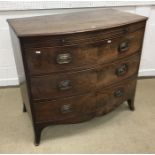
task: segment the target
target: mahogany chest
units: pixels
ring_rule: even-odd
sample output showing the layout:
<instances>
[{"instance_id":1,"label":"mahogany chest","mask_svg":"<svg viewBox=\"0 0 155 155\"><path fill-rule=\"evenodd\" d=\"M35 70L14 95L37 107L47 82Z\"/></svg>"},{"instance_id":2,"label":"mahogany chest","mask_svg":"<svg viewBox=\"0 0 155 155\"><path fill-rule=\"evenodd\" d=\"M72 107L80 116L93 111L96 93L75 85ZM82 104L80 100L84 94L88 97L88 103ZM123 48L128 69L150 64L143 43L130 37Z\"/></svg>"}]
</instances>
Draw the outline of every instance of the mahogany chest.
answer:
<instances>
[{"instance_id":1,"label":"mahogany chest","mask_svg":"<svg viewBox=\"0 0 155 155\"><path fill-rule=\"evenodd\" d=\"M73 123L77 123L91 119L97 116L103 115L113 110L126 100L131 110L134 110L134 100L138 70L139 66L145 26L147 18L142 16L132 14L110 9L94 9L94 10L71 13L15 19L9 19L8 22L9 23L18 74L23 102L23 110L29 114L33 124L35 139L35 145L39 144L42 129L51 124Z\"/></svg>"}]
</instances>

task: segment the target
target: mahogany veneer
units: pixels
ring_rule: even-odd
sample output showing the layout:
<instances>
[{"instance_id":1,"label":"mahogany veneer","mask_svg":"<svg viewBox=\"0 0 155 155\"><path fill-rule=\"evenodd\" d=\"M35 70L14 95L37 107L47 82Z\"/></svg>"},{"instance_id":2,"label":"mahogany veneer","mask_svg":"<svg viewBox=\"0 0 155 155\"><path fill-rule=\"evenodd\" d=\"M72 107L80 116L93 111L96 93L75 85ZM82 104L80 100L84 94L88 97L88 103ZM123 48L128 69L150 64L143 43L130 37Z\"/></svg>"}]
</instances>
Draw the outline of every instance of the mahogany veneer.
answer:
<instances>
[{"instance_id":1,"label":"mahogany veneer","mask_svg":"<svg viewBox=\"0 0 155 155\"><path fill-rule=\"evenodd\" d=\"M138 70L139 66L145 26L147 18L142 16L132 14L110 9L97 9L93 10L72 13L16 19L8 19L14 50L14 52L23 100L23 111L28 112L32 120L35 137L35 145L39 144L42 129L51 124L74 123L85 121L97 116L100 116L111 111L125 101L127 101L130 109L134 111L134 100Z\"/></svg>"}]
</instances>

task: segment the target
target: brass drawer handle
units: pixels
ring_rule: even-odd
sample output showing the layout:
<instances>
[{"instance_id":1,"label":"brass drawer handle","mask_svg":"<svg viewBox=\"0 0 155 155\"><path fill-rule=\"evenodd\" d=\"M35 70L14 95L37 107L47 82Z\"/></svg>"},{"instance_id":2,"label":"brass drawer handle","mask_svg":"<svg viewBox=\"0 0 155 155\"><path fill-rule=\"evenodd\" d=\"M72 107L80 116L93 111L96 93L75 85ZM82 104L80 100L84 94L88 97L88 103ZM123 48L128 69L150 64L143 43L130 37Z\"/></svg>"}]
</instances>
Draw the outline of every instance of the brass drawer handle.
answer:
<instances>
[{"instance_id":1,"label":"brass drawer handle","mask_svg":"<svg viewBox=\"0 0 155 155\"><path fill-rule=\"evenodd\" d=\"M60 110L62 114L64 114L72 112L72 106L69 104L65 104L67 105L63 105Z\"/></svg>"},{"instance_id":2,"label":"brass drawer handle","mask_svg":"<svg viewBox=\"0 0 155 155\"><path fill-rule=\"evenodd\" d=\"M71 54L70 53L67 53L63 54L58 54L56 60L57 63L60 64L67 64L71 62L72 60Z\"/></svg>"},{"instance_id":3,"label":"brass drawer handle","mask_svg":"<svg viewBox=\"0 0 155 155\"><path fill-rule=\"evenodd\" d=\"M127 51L129 48L129 41L127 40L125 41L124 41L121 43L120 44L118 48L118 50L120 53L123 52Z\"/></svg>"},{"instance_id":4,"label":"brass drawer handle","mask_svg":"<svg viewBox=\"0 0 155 155\"><path fill-rule=\"evenodd\" d=\"M116 97L122 97L124 95L124 91L120 89L116 91L115 90L114 95Z\"/></svg>"},{"instance_id":5,"label":"brass drawer handle","mask_svg":"<svg viewBox=\"0 0 155 155\"><path fill-rule=\"evenodd\" d=\"M126 64L122 64L121 66L116 69L116 74L117 76L121 76L125 74L128 70L128 65Z\"/></svg>"},{"instance_id":6,"label":"brass drawer handle","mask_svg":"<svg viewBox=\"0 0 155 155\"><path fill-rule=\"evenodd\" d=\"M68 90L72 88L71 81L69 80L62 80L64 81L60 81L58 85L59 90Z\"/></svg>"}]
</instances>

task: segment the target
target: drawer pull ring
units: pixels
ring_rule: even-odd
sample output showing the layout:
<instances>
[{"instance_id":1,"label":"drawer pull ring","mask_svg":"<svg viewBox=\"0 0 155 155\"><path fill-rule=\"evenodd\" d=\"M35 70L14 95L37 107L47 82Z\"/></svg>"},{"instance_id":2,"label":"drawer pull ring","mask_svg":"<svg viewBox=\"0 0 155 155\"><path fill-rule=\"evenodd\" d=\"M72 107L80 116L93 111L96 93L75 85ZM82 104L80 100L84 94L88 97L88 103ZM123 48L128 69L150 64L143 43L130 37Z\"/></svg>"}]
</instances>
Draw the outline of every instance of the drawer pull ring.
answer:
<instances>
[{"instance_id":1,"label":"drawer pull ring","mask_svg":"<svg viewBox=\"0 0 155 155\"><path fill-rule=\"evenodd\" d=\"M63 114L72 112L72 108L70 104L65 104L67 105L63 105L61 108L61 113L63 113Z\"/></svg>"},{"instance_id":2,"label":"drawer pull ring","mask_svg":"<svg viewBox=\"0 0 155 155\"><path fill-rule=\"evenodd\" d=\"M124 94L123 90L117 90L116 92L115 90L114 96L117 97L122 97Z\"/></svg>"},{"instance_id":3,"label":"drawer pull ring","mask_svg":"<svg viewBox=\"0 0 155 155\"><path fill-rule=\"evenodd\" d=\"M57 55L57 56L56 60L58 64L67 64L71 62L72 58L70 53L64 53L66 54L61 54Z\"/></svg>"},{"instance_id":4,"label":"drawer pull ring","mask_svg":"<svg viewBox=\"0 0 155 155\"><path fill-rule=\"evenodd\" d=\"M129 41L125 41L123 42L119 45L118 50L120 52L124 52L128 50L129 48Z\"/></svg>"},{"instance_id":5,"label":"drawer pull ring","mask_svg":"<svg viewBox=\"0 0 155 155\"><path fill-rule=\"evenodd\" d=\"M126 64L122 64L121 66L116 69L116 74L117 76L121 76L125 74L128 70L128 65Z\"/></svg>"},{"instance_id":6,"label":"drawer pull ring","mask_svg":"<svg viewBox=\"0 0 155 155\"><path fill-rule=\"evenodd\" d=\"M71 81L69 80L62 80L64 81L60 81L59 85L58 83L59 90L67 90L72 88Z\"/></svg>"}]
</instances>

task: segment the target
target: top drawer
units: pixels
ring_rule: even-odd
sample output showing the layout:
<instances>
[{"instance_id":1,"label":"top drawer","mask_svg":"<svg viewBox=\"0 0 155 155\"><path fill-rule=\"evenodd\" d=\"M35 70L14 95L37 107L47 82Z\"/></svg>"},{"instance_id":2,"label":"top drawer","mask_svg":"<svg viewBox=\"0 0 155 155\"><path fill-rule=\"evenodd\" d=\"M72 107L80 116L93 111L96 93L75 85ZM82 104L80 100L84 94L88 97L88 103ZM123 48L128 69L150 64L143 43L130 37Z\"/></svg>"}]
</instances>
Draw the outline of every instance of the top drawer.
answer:
<instances>
[{"instance_id":1,"label":"top drawer","mask_svg":"<svg viewBox=\"0 0 155 155\"><path fill-rule=\"evenodd\" d=\"M144 29L143 28L133 32L129 33L125 35L116 37L112 36L105 40L101 40L97 42L91 43L83 43L73 46L56 47L28 48L24 50L28 67L29 71L31 75L35 75L48 74L54 72L82 69L91 68L96 66L94 65L97 65L104 64L117 59L125 57L141 50L142 43L144 31Z\"/></svg>"},{"instance_id":2,"label":"top drawer","mask_svg":"<svg viewBox=\"0 0 155 155\"><path fill-rule=\"evenodd\" d=\"M143 22L134 23L117 27L103 30L102 28L98 30L85 32L77 33L76 32L71 34L61 35L43 36L22 37L20 38L22 45L22 47L27 48L34 48L51 47L64 46L77 45L85 42L86 43L98 42L98 41L106 39L113 36L113 37L122 36L127 34L138 30L145 27L145 25L146 21L141 21Z\"/></svg>"}]
</instances>

